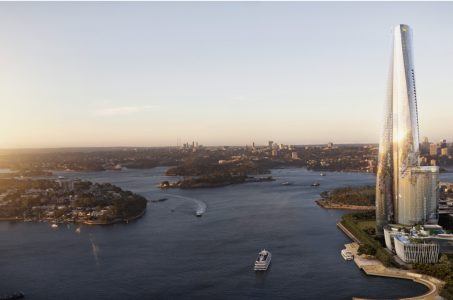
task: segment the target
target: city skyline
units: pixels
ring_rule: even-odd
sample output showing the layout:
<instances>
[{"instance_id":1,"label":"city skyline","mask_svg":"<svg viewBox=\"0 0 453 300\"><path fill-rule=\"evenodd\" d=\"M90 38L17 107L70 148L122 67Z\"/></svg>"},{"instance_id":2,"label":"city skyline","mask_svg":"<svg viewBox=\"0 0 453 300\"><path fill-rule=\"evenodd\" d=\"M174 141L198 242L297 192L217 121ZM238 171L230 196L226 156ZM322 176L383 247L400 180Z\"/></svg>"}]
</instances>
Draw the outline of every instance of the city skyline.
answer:
<instances>
[{"instance_id":1,"label":"city skyline","mask_svg":"<svg viewBox=\"0 0 453 300\"><path fill-rule=\"evenodd\" d=\"M420 137L428 136L431 141L453 138L449 130L453 124L447 113L453 109L450 70L453 66L453 42L443 37L453 35L453 5L448 3L293 3L185 3L176 5L171 3L1 3L0 18L0 103L2 107L0 114L0 148L150 146L166 146L194 140L204 145L226 145L265 144L267 140L275 140L285 144L377 143L380 131L382 103L385 98L390 30L395 24L408 23L416 30L418 96L420 100Z\"/></svg>"}]
</instances>

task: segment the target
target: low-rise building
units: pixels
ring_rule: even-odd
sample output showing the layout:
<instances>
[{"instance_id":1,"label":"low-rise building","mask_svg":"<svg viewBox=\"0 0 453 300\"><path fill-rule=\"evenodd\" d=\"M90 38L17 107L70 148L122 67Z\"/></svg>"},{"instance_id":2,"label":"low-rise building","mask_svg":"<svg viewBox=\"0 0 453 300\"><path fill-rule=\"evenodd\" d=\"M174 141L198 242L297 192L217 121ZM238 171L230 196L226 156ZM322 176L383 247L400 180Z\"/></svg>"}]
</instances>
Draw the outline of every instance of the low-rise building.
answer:
<instances>
[{"instance_id":1,"label":"low-rise building","mask_svg":"<svg viewBox=\"0 0 453 300\"><path fill-rule=\"evenodd\" d=\"M439 245L436 243L426 242L422 240L414 240L406 236L400 235L396 235L394 238L395 251L398 257L406 263L437 263L439 254Z\"/></svg>"},{"instance_id":2,"label":"low-rise building","mask_svg":"<svg viewBox=\"0 0 453 300\"><path fill-rule=\"evenodd\" d=\"M427 225L410 227L399 225L390 225L384 229L384 235L386 247L397 255L402 260L407 263L436 263L440 253L453 253L453 234L448 234L438 225Z\"/></svg>"}]
</instances>

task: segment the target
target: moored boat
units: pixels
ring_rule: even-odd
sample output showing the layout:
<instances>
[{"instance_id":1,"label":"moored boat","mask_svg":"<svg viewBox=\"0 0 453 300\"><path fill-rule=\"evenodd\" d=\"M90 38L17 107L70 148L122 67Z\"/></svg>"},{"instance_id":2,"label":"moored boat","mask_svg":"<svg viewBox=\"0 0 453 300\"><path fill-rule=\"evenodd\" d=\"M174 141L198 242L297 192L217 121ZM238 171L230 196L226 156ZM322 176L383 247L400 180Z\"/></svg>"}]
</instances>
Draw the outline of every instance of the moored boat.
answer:
<instances>
[{"instance_id":1,"label":"moored boat","mask_svg":"<svg viewBox=\"0 0 453 300\"><path fill-rule=\"evenodd\" d=\"M346 249L342 249L341 252L342 257L346 260L353 260L353 258L354 258L352 253Z\"/></svg>"}]
</instances>

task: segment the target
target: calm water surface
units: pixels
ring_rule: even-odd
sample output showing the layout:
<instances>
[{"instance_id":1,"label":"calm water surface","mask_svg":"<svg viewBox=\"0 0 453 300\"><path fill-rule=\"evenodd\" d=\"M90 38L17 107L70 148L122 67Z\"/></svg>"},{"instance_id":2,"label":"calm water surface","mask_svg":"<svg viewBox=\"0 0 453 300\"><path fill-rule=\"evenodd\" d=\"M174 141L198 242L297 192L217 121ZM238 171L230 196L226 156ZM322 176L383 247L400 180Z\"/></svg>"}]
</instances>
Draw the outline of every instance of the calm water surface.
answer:
<instances>
[{"instance_id":1,"label":"calm water surface","mask_svg":"<svg viewBox=\"0 0 453 300\"><path fill-rule=\"evenodd\" d=\"M343 212L320 209L314 202L321 191L348 185L374 184L374 175L354 173L328 173L325 177L303 169L280 169L272 172L277 181L273 182L244 184L212 189L170 190L165 194L155 187L164 177L164 167L147 170L128 170L120 172L64 173L65 177L77 177L99 182L110 182L121 187L141 194L150 199L169 197L165 202L149 203L146 216L130 224L117 224L110 226L82 226L79 234L74 225L62 225L56 230L43 223L18 223L0 222L0 294L20 290L26 294L28 299L271 299L350 299L354 296L381 298L392 298L422 294L426 288L410 281L366 276L351 262L343 261L339 252L349 240L334 226ZM267 273L257 274L251 269L257 253L262 248L269 249L273 255L272 264ZM196 210L206 205L206 212L200 219L195 216ZM318 180L322 185L316 189L309 185ZM284 181L293 182L292 186L281 186Z\"/></svg>"}]
</instances>

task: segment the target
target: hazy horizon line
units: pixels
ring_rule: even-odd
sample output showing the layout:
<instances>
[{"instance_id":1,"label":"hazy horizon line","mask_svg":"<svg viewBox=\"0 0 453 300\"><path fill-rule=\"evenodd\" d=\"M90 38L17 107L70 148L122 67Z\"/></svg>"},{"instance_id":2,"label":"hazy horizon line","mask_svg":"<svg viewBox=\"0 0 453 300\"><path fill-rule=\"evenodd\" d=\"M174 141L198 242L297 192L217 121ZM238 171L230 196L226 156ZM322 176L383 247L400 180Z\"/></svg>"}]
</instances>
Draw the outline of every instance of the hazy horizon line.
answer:
<instances>
[{"instance_id":1,"label":"hazy horizon line","mask_svg":"<svg viewBox=\"0 0 453 300\"><path fill-rule=\"evenodd\" d=\"M164 145L160 146L75 146L37 147L22 147L4 148L0 147L0 151L28 150L53 150L88 149L129 149L138 148L142 149L165 148L182 148L183 145ZM237 144L207 145L199 144L199 147L207 148L218 147L251 147L253 144L243 144L241 145ZM333 143L334 146L361 145L379 145L379 142L358 142L354 143ZM291 144L279 143L277 144L289 145L297 147L306 146L321 146L326 145L330 142L324 143L318 143L296 144ZM256 147L267 147L267 144L255 144ZM191 146L190 142L188 146Z\"/></svg>"}]
</instances>

